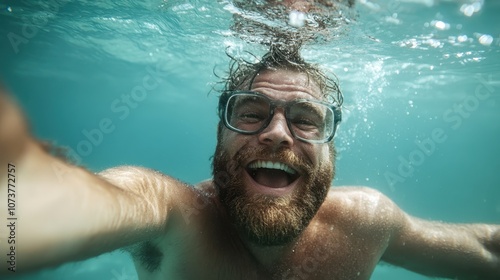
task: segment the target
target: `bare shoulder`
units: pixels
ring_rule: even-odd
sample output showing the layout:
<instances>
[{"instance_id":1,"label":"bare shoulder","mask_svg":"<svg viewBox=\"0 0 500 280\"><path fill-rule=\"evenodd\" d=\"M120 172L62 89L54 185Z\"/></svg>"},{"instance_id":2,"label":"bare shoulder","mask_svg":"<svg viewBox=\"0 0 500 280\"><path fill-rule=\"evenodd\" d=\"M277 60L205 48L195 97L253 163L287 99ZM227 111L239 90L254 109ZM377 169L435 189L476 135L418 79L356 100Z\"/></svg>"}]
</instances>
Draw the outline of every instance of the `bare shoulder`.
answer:
<instances>
[{"instance_id":1,"label":"bare shoulder","mask_svg":"<svg viewBox=\"0 0 500 280\"><path fill-rule=\"evenodd\" d=\"M198 183L194 186L195 188L196 189L206 193L211 193L215 192L215 186L212 179L207 179Z\"/></svg>"},{"instance_id":2,"label":"bare shoulder","mask_svg":"<svg viewBox=\"0 0 500 280\"><path fill-rule=\"evenodd\" d=\"M381 192L375 189L363 186L343 186L339 187L332 187L329 192L326 201L328 203L333 203L341 205L345 207L358 209L360 208L369 208L385 206L389 206L395 204L388 197Z\"/></svg>"},{"instance_id":3,"label":"bare shoulder","mask_svg":"<svg viewBox=\"0 0 500 280\"><path fill-rule=\"evenodd\" d=\"M344 221L347 223L359 226L380 227L386 228L395 226L399 224L404 216L404 212L389 198L381 192L375 189L367 187L351 186L335 187L330 189L326 200L323 206L325 213L329 216L336 217L337 222Z\"/></svg>"}]
</instances>

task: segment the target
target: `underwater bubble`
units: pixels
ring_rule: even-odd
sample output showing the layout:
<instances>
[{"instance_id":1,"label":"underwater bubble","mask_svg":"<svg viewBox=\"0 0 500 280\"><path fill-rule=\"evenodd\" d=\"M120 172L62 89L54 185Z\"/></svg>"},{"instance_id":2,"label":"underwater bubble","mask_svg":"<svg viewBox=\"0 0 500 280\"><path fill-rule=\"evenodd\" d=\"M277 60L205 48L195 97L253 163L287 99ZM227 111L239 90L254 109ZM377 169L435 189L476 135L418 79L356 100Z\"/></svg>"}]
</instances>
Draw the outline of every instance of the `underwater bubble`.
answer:
<instances>
[{"instance_id":1,"label":"underwater bubble","mask_svg":"<svg viewBox=\"0 0 500 280\"><path fill-rule=\"evenodd\" d=\"M479 12L481 10L484 3L484 0L478 0L473 3L468 4L464 4L460 7L460 11L466 16L470 17L475 13Z\"/></svg>"},{"instance_id":2,"label":"underwater bubble","mask_svg":"<svg viewBox=\"0 0 500 280\"><path fill-rule=\"evenodd\" d=\"M460 10L464 15L469 17L473 15L474 13L474 7L471 5L465 4L461 6Z\"/></svg>"},{"instance_id":3,"label":"underwater bubble","mask_svg":"<svg viewBox=\"0 0 500 280\"><path fill-rule=\"evenodd\" d=\"M431 24L436 28L440 30L446 30L450 29L450 24L446 23L442 21L432 21Z\"/></svg>"},{"instance_id":4,"label":"underwater bubble","mask_svg":"<svg viewBox=\"0 0 500 280\"><path fill-rule=\"evenodd\" d=\"M299 11L291 11L289 14L289 24L294 27L299 28L304 26L305 19L306 17L304 13Z\"/></svg>"},{"instance_id":5,"label":"underwater bubble","mask_svg":"<svg viewBox=\"0 0 500 280\"><path fill-rule=\"evenodd\" d=\"M481 45L489 46L491 45L493 41L493 37L492 36L487 34L485 34L481 35L478 39L479 43L483 44Z\"/></svg>"}]
</instances>

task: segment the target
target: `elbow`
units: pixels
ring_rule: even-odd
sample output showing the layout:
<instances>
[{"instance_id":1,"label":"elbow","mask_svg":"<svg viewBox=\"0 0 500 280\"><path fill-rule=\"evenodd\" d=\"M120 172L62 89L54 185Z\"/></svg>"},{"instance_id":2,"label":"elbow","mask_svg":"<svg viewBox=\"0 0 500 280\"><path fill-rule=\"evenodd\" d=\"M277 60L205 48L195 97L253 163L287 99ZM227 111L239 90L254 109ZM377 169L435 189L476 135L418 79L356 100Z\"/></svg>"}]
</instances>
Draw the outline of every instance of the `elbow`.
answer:
<instances>
[{"instance_id":1,"label":"elbow","mask_svg":"<svg viewBox=\"0 0 500 280\"><path fill-rule=\"evenodd\" d=\"M492 268L493 273L496 278L494 279L500 279L500 227L496 226L489 240L490 241L485 244L486 249L490 252L491 256L491 260Z\"/></svg>"},{"instance_id":2,"label":"elbow","mask_svg":"<svg viewBox=\"0 0 500 280\"><path fill-rule=\"evenodd\" d=\"M493 236L492 249L493 254L495 259L496 271L497 275L500 276L500 226L495 232Z\"/></svg>"},{"instance_id":3,"label":"elbow","mask_svg":"<svg viewBox=\"0 0 500 280\"><path fill-rule=\"evenodd\" d=\"M500 226L497 226L492 232L491 236L488 241L485 245L486 249L492 253L495 258L496 256L497 265L500 261Z\"/></svg>"},{"instance_id":4,"label":"elbow","mask_svg":"<svg viewBox=\"0 0 500 280\"><path fill-rule=\"evenodd\" d=\"M500 227L498 227L493 235L493 239L492 237L493 243L493 250L497 255L498 257L500 254Z\"/></svg>"}]
</instances>

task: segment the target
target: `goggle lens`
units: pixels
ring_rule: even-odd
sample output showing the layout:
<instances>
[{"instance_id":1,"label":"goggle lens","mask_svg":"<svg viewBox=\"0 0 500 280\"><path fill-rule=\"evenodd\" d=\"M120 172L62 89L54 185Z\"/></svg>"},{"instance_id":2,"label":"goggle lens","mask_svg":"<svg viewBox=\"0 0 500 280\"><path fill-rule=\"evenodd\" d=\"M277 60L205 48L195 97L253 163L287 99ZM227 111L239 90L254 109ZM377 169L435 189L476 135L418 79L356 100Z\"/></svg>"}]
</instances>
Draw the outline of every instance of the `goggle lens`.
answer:
<instances>
[{"instance_id":1,"label":"goggle lens","mask_svg":"<svg viewBox=\"0 0 500 280\"><path fill-rule=\"evenodd\" d=\"M333 137L336 122L334 110L330 104L312 100L301 99L285 102L271 99L264 95L252 92L239 92L231 95L228 99L225 107L224 122L226 126L232 130L245 134L254 134L258 133L267 127L270 123L276 107L281 107L285 109L285 115L288 127L292 133L294 137L307 142L322 143L330 141Z\"/></svg>"}]
</instances>

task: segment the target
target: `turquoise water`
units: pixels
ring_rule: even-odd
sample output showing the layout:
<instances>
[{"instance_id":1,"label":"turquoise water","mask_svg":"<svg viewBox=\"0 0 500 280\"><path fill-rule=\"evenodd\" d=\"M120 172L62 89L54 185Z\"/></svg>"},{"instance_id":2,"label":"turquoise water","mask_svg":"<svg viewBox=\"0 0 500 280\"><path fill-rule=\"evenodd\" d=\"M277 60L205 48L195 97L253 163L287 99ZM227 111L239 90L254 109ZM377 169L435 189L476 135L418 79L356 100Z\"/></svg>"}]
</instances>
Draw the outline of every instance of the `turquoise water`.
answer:
<instances>
[{"instance_id":1,"label":"turquoise water","mask_svg":"<svg viewBox=\"0 0 500 280\"><path fill-rule=\"evenodd\" d=\"M229 62L224 52L244 56L247 50L261 56L266 50L264 46L243 41L230 28L235 10L229 1L75 1L0 1L0 76L16 96L29 118L35 134L42 139L53 139L72 150L74 159L93 171L124 164L141 165L156 169L192 184L210 177L210 158L215 146L216 94L209 92L218 80L212 72L223 73ZM477 222L500 223L500 144L500 23L497 18L500 11L500 1L416 1L357 1L355 20L329 31L336 33L333 39L306 45L302 53L308 60L318 63L338 76L345 97L344 120L335 139L339 155L334 185L367 185L382 191L409 213L423 218L453 222ZM131 260L124 254L115 251L89 260L25 276L18 279L99 279L114 280L137 279ZM373 280L430 279L398 268L380 264L372 276Z\"/></svg>"}]
</instances>

